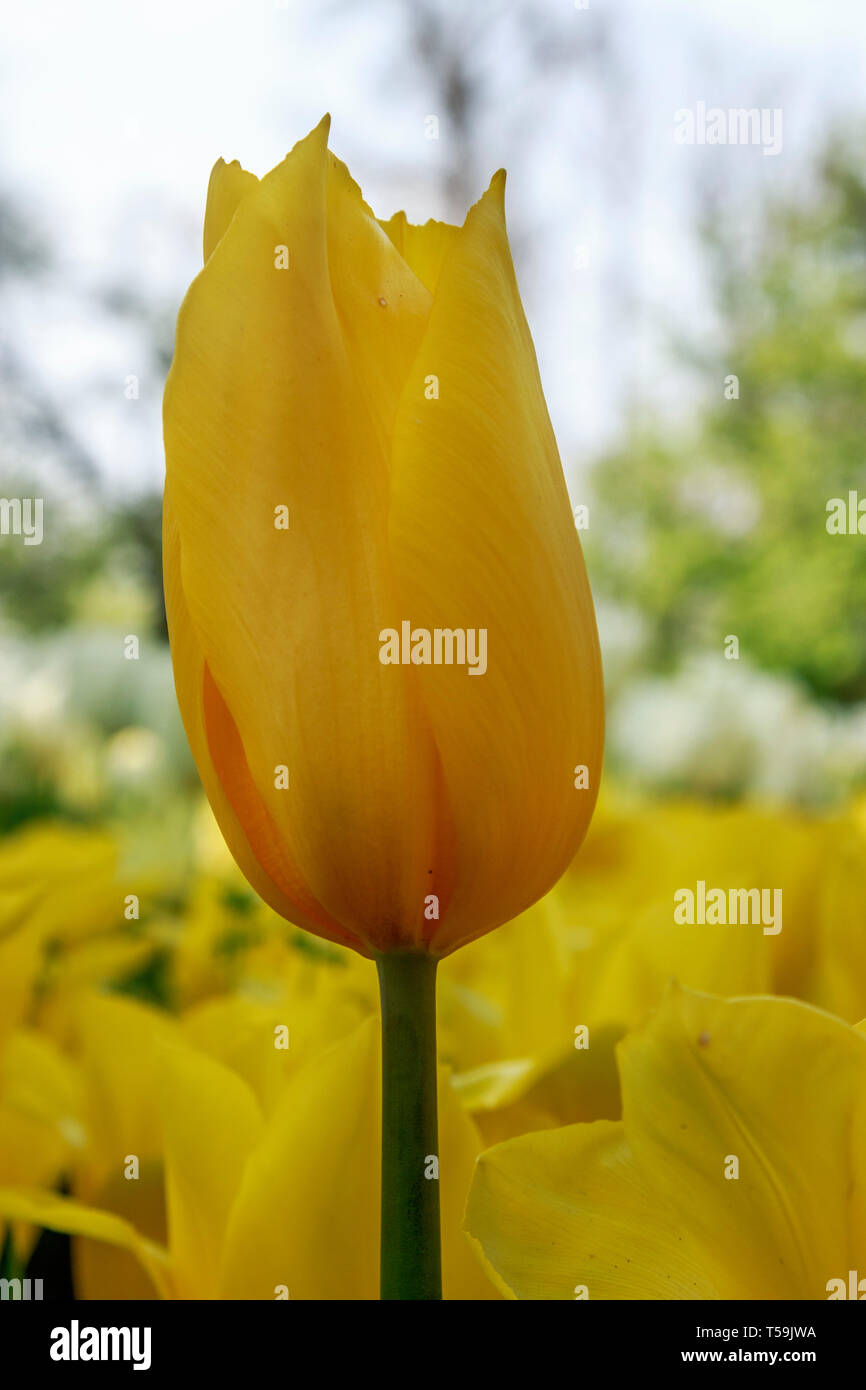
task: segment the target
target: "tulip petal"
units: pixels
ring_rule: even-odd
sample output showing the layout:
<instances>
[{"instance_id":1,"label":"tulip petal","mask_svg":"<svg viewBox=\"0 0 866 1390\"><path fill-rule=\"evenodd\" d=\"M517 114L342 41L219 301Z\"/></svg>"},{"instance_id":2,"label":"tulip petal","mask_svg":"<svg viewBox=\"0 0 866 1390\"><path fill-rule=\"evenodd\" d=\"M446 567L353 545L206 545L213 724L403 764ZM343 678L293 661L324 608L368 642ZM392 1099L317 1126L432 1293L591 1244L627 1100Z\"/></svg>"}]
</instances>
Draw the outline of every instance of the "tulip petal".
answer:
<instances>
[{"instance_id":1,"label":"tulip petal","mask_svg":"<svg viewBox=\"0 0 866 1390\"><path fill-rule=\"evenodd\" d=\"M66 1163L79 1157L86 1140L83 1111L83 1087L77 1068L57 1048L51 1040L27 1029L19 1029L11 1038L0 1056L0 1180L6 1187L24 1183L53 1183Z\"/></svg>"},{"instance_id":2,"label":"tulip petal","mask_svg":"<svg viewBox=\"0 0 866 1390\"><path fill-rule=\"evenodd\" d=\"M43 959L43 943L41 932L27 921L33 900L29 894L20 901L19 906L27 924L22 927L17 923L0 937L0 1050L29 1010L33 990Z\"/></svg>"},{"instance_id":3,"label":"tulip petal","mask_svg":"<svg viewBox=\"0 0 866 1390\"><path fill-rule=\"evenodd\" d=\"M601 1121L588 1125L571 1126L513 1139L484 1152L479 1160L466 1214L466 1228L486 1269L507 1297L535 1300L712 1298L717 1296L701 1268L699 1251L658 1204L633 1161L620 1123Z\"/></svg>"},{"instance_id":4,"label":"tulip petal","mask_svg":"<svg viewBox=\"0 0 866 1390\"><path fill-rule=\"evenodd\" d=\"M72 1243L73 1280L76 1298L86 1300L152 1300L160 1296L159 1290L134 1248L77 1233ZM162 1165L152 1162L144 1162L135 1180L128 1179L121 1171L112 1175L90 1197L90 1207L121 1219L142 1237L164 1251L166 1244L165 1194ZM170 1297L176 1296L173 1280Z\"/></svg>"},{"instance_id":5,"label":"tulip petal","mask_svg":"<svg viewBox=\"0 0 866 1390\"><path fill-rule=\"evenodd\" d=\"M428 319L432 299L413 265L403 258L362 197L361 191L345 164L328 151L326 186L327 252L331 288L345 347L375 426L382 461L389 463L391 434L409 364L418 350Z\"/></svg>"},{"instance_id":6,"label":"tulip petal","mask_svg":"<svg viewBox=\"0 0 866 1390\"><path fill-rule=\"evenodd\" d=\"M458 238L460 229L455 226L432 219L420 226L409 223L403 211L394 214L388 221L380 221L381 226L395 247L425 287L433 294L436 289L444 259Z\"/></svg>"},{"instance_id":7,"label":"tulip petal","mask_svg":"<svg viewBox=\"0 0 866 1390\"><path fill-rule=\"evenodd\" d=\"M232 1071L211 1059L184 1047L166 1047L161 1050L158 1065L164 1129L169 1245L172 1256L177 1297L217 1298L219 1267L226 1225L246 1163L261 1131L261 1115L250 1088Z\"/></svg>"},{"instance_id":8,"label":"tulip petal","mask_svg":"<svg viewBox=\"0 0 866 1390\"><path fill-rule=\"evenodd\" d=\"M290 1082L282 1102L269 1119L262 1142L250 1157L229 1224L222 1268L222 1297L273 1300L284 1285L291 1299L373 1299L377 1297L378 1231L376 1031L372 1021L353 1035L349 1046L341 1042L310 1064Z\"/></svg>"},{"instance_id":9,"label":"tulip petal","mask_svg":"<svg viewBox=\"0 0 866 1390\"><path fill-rule=\"evenodd\" d=\"M156 1047L176 1040L179 1035L176 1023L166 1015L136 1001L118 996L94 995L83 1000L78 1009L77 1024L80 1041L82 1071L89 1087L87 1127L92 1139L92 1156L82 1191L90 1201L93 1190L111 1176L122 1172L128 1156L133 1154L142 1162L162 1157L161 1122L156 1067Z\"/></svg>"},{"instance_id":10,"label":"tulip petal","mask_svg":"<svg viewBox=\"0 0 866 1390\"><path fill-rule=\"evenodd\" d=\"M778 999L720 1000L672 987L663 1006L649 1023L625 1039L620 1048L624 1123L634 1157L679 1221L707 1249L707 1266L720 1265L733 1297L824 1298L826 1281L856 1257L866 1261L866 1040L842 1022L806 1005ZM724 1179L730 1155L739 1159L739 1179Z\"/></svg>"},{"instance_id":11,"label":"tulip petal","mask_svg":"<svg viewBox=\"0 0 866 1390\"><path fill-rule=\"evenodd\" d=\"M162 1297L171 1297L167 1253L153 1242L143 1237L131 1224L116 1216L87 1206L74 1200L36 1189L20 1188L1 1188L0 1193L0 1215L13 1220L29 1222L40 1227L73 1235L86 1236L128 1250L138 1258Z\"/></svg>"},{"instance_id":12,"label":"tulip petal","mask_svg":"<svg viewBox=\"0 0 866 1390\"><path fill-rule=\"evenodd\" d=\"M237 159L228 164L220 158L212 169L208 187L203 236L203 258L207 261L226 231L242 198L256 186L258 181L255 175L243 169Z\"/></svg>"},{"instance_id":13,"label":"tulip petal","mask_svg":"<svg viewBox=\"0 0 866 1390\"><path fill-rule=\"evenodd\" d=\"M580 1050L573 1048L552 1060L516 1059L510 1062L491 1063L460 1075L455 1083L463 1104L475 1121L487 1147L527 1132L600 1119L617 1119L621 1109L618 1077L612 1049L623 1033L618 1027L593 1029L590 1046Z\"/></svg>"},{"instance_id":14,"label":"tulip petal","mask_svg":"<svg viewBox=\"0 0 866 1390\"><path fill-rule=\"evenodd\" d=\"M184 1018L184 1031L195 1046L238 1073L252 1090L264 1113L270 1113L282 1098L288 1078L337 1039L354 1031L371 1010L371 1002L364 997L365 980L352 989L341 977L349 971L312 969L293 973L286 994L277 1004L241 996L216 997L189 1011ZM277 1029L288 1028L285 1048L277 1047Z\"/></svg>"},{"instance_id":15,"label":"tulip petal","mask_svg":"<svg viewBox=\"0 0 866 1390\"><path fill-rule=\"evenodd\" d=\"M372 1019L296 1074L267 1124L262 1140L248 1162L230 1221L222 1267L222 1295L227 1298L273 1299L282 1285L292 1299L378 1299L380 1127L381 1123L378 1026ZM481 1143L443 1075L440 1084L440 1175L443 1222L443 1285L446 1298L483 1298L495 1295L477 1266L459 1227L473 1167Z\"/></svg>"},{"instance_id":16,"label":"tulip petal","mask_svg":"<svg viewBox=\"0 0 866 1390\"><path fill-rule=\"evenodd\" d=\"M328 939L361 949L359 941L338 925L313 897L280 837L269 809L252 780L239 733L207 667L199 638L191 622L183 590L179 535L167 486L163 512L163 559L167 610L171 615L173 671L178 701L193 756L213 812L235 860L260 897L284 917Z\"/></svg>"},{"instance_id":17,"label":"tulip petal","mask_svg":"<svg viewBox=\"0 0 866 1390\"><path fill-rule=\"evenodd\" d=\"M619 1049L624 1118L621 1123L582 1125L520 1137L490 1150L481 1158L468 1207L467 1228L499 1280L517 1297L571 1297L565 1286L586 1285L590 1298L664 1298L825 1299L829 1281L866 1264L866 1038L831 1016L792 1001L760 998L724 1001L673 987L651 1022L627 1037Z\"/></svg>"},{"instance_id":18,"label":"tulip petal","mask_svg":"<svg viewBox=\"0 0 866 1390\"><path fill-rule=\"evenodd\" d=\"M762 934L760 925L715 926L678 924L673 921L672 892L661 901L645 901L649 892L656 893L655 885L639 900L617 930L617 936L597 964L589 983L588 1013L593 1020L616 1020L629 1025L637 1024L663 996L668 982L672 977L697 990L713 989L722 994L767 993L771 987L772 939Z\"/></svg>"},{"instance_id":19,"label":"tulip petal","mask_svg":"<svg viewBox=\"0 0 866 1390\"><path fill-rule=\"evenodd\" d=\"M389 531L401 598L414 624L423 628L487 630L487 670L473 676L460 664L418 666L418 680L437 747L459 855L453 892L435 941L444 952L515 916L546 892L568 865L589 822L600 775L602 732L601 668L592 602L565 485L512 266L504 220L504 175L498 175L468 217L443 262L426 333L408 376L394 432ZM574 768L581 763L589 768L589 789L576 789ZM438 378L438 398L425 394L430 375Z\"/></svg>"},{"instance_id":20,"label":"tulip petal","mask_svg":"<svg viewBox=\"0 0 866 1390\"><path fill-rule=\"evenodd\" d=\"M866 932L863 928L863 884L866 873L866 840L862 826L850 812L848 816L827 825L830 842L821 858L820 880L815 886L810 906L817 900L817 924L808 935L817 957L813 998L824 1007L851 1021L860 1018L866 1006ZM788 893L785 889L786 916L786 936Z\"/></svg>"},{"instance_id":21,"label":"tulip petal","mask_svg":"<svg viewBox=\"0 0 866 1390\"><path fill-rule=\"evenodd\" d=\"M401 931L420 938L439 793L436 757L414 681L379 662L379 632L400 620L386 540L389 465L382 444L400 396L412 345L424 329L428 295L327 152L323 124L239 202L234 217L183 303L165 404L168 499L179 542L177 562L186 614L213 683L221 730L207 732L213 763L240 822L248 826L235 798L252 787L309 896L350 934L383 945ZM200 725L199 696L182 676L177 690L188 732ZM167 593L174 659L182 645L175 585ZM289 507L290 530L275 528L275 507ZM289 269L276 268L275 249L289 247ZM289 789L274 785L281 766L289 768Z\"/></svg>"}]
</instances>

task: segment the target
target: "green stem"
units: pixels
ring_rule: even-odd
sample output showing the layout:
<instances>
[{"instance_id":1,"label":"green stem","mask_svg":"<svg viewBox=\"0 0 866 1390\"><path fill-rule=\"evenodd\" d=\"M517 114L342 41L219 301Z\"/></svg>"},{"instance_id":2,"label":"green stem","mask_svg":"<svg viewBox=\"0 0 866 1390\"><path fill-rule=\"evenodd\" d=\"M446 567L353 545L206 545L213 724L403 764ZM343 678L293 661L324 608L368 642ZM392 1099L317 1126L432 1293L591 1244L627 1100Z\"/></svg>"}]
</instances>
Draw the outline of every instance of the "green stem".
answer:
<instances>
[{"instance_id":1,"label":"green stem","mask_svg":"<svg viewBox=\"0 0 866 1390\"><path fill-rule=\"evenodd\" d=\"M380 1278L382 1300L441 1300L440 1218L439 1211L436 1023L435 1003L436 959L424 953L387 953L377 957L382 1015L382 1177Z\"/></svg>"}]
</instances>

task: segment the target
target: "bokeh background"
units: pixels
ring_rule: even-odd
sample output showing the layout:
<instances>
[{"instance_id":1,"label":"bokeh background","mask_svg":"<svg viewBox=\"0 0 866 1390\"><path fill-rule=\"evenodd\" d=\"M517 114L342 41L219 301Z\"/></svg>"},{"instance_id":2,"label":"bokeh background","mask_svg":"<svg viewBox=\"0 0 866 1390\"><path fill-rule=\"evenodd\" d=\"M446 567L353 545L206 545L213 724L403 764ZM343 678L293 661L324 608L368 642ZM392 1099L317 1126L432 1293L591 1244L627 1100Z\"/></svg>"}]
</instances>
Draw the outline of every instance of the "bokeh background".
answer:
<instances>
[{"instance_id":1,"label":"bokeh background","mask_svg":"<svg viewBox=\"0 0 866 1390\"><path fill-rule=\"evenodd\" d=\"M507 210L515 262L573 502L590 516L582 536L601 627L610 725L602 806L549 959L535 951L531 972L513 934L508 956L474 957L443 991L443 1036L471 1093L473 1067L544 1048L594 1011L617 1035L653 1001L646 959L619 949L657 889L667 913L671 888L717 871L717 881L784 883L790 915L784 950L703 963L685 983L726 992L771 988L816 1001L854 1022L866 1013L860 896L866 839L859 798L866 773L866 539L826 533L826 502L866 484L866 90L866 14L858 0L589 0L477 1L151 0L150 4L34 1L4 8L0 54L0 468L2 496L44 499L43 544L0 536L0 878L7 923L39 899L43 972L21 1017L32 1021L56 955L76 988L100 987L175 1012L233 992L261 1001L289 958L315 959L319 945L274 923L230 867L203 803L174 700L161 588L161 398L179 300L200 264L201 224L209 169L219 155L264 173L330 109L332 141L377 213L460 220L500 165L508 168ZM783 147L678 145L673 113L697 105L781 109ZM563 951L590 953L611 927L593 997L563 993L550 1010ZM372 981L352 973L347 1018L376 1009ZM78 1139L68 1131L43 1178L61 1182ZM557 1121L617 1113L606 1100L557 1112ZM600 1095L614 1074L611 1051L601 1057ZM139 895L140 916L121 915L126 892ZM52 1016L46 1030L65 1047L64 1025ZM663 975L665 930L651 938ZM93 1174L83 1188L113 1206ZM739 638L739 660L724 655L729 635ZM124 656L128 636L139 638L139 659ZM309 983L292 976L297 1008Z\"/></svg>"},{"instance_id":2,"label":"bokeh background","mask_svg":"<svg viewBox=\"0 0 866 1390\"><path fill-rule=\"evenodd\" d=\"M826 535L825 501L858 486L866 377L866 188L863 177L865 16L854 0L816 7L805 0L664 0L651 8L631 0L459 4L456 0L255 3L51 4L5 6L0 82L0 459L4 496L43 496L45 536L41 547L0 540L0 829L48 813L81 820L168 814L195 786L172 695L160 585L161 396L178 302L199 264L202 208L209 168L219 154L264 173L329 108L333 142L378 212L460 219L499 165L509 168L508 212L517 268L574 503L590 507L585 543L603 636L609 703L608 774L652 788L825 803L847 793L866 769L866 563L857 540ZM681 146L674 141L674 111L707 105L782 108L783 149L768 157L759 146ZM124 660L122 638L139 635L141 660ZM739 636L740 662L724 660L724 637ZM727 374L739 376L739 400L724 399Z\"/></svg>"}]
</instances>

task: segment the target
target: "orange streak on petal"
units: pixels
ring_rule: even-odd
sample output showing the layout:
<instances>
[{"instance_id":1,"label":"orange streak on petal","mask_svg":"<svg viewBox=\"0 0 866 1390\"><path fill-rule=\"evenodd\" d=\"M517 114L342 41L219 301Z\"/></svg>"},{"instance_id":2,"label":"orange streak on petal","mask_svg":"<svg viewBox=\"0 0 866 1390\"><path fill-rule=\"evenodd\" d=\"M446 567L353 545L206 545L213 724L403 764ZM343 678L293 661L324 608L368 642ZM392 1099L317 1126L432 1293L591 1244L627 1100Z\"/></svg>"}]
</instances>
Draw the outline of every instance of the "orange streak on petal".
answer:
<instances>
[{"instance_id":1,"label":"orange streak on petal","mask_svg":"<svg viewBox=\"0 0 866 1390\"><path fill-rule=\"evenodd\" d=\"M230 711L205 661L203 675L203 702L205 729L212 762L224 791L242 827L258 863L279 891L297 910L298 924L332 941L351 947L365 955L371 954L362 942L333 919L313 896L277 832L250 772L240 735Z\"/></svg>"}]
</instances>

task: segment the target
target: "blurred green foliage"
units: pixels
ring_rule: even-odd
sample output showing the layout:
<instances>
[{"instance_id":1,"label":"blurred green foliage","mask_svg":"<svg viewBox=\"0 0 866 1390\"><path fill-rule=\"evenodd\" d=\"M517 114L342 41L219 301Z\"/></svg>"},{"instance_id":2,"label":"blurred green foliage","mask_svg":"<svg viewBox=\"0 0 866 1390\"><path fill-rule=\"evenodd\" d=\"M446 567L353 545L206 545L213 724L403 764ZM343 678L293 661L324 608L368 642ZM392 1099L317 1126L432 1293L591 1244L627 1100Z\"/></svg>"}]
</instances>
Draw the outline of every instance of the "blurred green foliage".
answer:
<instances>
[{"instance_id":1,"label":"blurred green foliage","mask_svg":"<svg viewBox=\"0 0 866 1390\"><path fill-rule=\"evenodd\" d=\"M31 634L67 626L75 621L96 581L103 577L110 583L118 575L136 583L148 594L151 614L147 635L165 637L165 619L161 573L161 497L152 494L121 504L102 504L89 519L57 527L46 523L43 541L37 548L12 543L0 547L0 590L3 616ZM20 483L13 495L40 496L39 483ZM60 505L55 497L44 500L47 522L52 504Z\"/></svg>"},{"instance_id":2,"label":"blurred green foliage","mask_svg":"<svg viewBox=\"0 0 866 1390\"><path fill-rule=\"evenodd\" d=\"M815 695L848 703L866 698L866 536L827 534L827 501L857 489L866 499L866 169L861 146L834 140L824 154L811 193L769 205L753 257L745 260L735 249L743 242L716 208L701 230L713 269L726 356L714 361L698 340L684 349L691 365L718 387L688 433L673 435L668 425L644 424L593 471L594 507L586 554L596 591L640 612L647 626L649 667L666 672L701 649L721 651L726 634L738 635L741 655L754 665L799 678ZM725 378L738 377L739 398L725 398Z\"/></svg>"}]
</instances>

